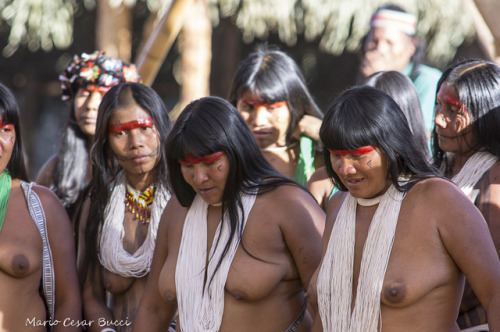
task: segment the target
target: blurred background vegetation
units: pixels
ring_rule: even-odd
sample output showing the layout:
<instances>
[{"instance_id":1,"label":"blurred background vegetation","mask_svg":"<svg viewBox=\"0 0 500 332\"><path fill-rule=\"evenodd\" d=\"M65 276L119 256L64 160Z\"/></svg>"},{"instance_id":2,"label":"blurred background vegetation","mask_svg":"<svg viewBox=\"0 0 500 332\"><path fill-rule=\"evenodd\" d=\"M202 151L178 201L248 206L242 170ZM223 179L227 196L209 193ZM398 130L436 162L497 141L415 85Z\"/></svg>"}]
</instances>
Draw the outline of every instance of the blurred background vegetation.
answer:
<instances>
[{"instance_id":1,"label":"blurred background vegetation","mask_svg":"<svg viewBox=\"0 0 500 332\"><path fill-rule=\"evenodd\" d=\"M197 0L0 0L0 81L12 89L21 105L23 128L30 168L30 175L33 180L42 165L57 149L60 135L67 116L67 106L60 98L61 93L58 77L74 54L104 49L106 55L137 63L146 84L151 85L163 98L173 118L190 100L208 95L227 97L233 76L240 62L259 44L265 42L278 47L293 57L302 69L309 87L319 106L324 110L341 91L355 83L359 61L359 41L367 31L370 14L380 5L388 2L398 4L418 17L417 34L426 42L428 64L441 69L457 60L474 57L497 61L500 48L500 23L493 19L494 13L500 12L500 2L496 0Z\"/></svg>"}]
</instances>

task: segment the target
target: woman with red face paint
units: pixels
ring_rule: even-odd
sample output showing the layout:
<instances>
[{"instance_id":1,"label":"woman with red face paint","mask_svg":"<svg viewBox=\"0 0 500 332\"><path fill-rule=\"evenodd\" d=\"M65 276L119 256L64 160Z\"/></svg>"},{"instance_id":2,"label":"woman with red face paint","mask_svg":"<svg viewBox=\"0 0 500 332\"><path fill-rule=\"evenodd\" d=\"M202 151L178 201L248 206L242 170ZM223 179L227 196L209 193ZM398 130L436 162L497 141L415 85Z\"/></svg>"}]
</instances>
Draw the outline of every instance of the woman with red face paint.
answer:
<instances>
[{"instance_id":1,"label":"woman with red face paint","mask_svg":"<svg viewBox=\"0 0 500 332\"><path fill-rule=\"evenodd\" d=\"M481 60L468 60L448 67L439 81L435 112L435 128L433 134L433 142L435 163L444 176L456 183L481 212L487 223L498 253L500 253L500 90L500 67L493 63ZM460 327L465 328L485 325L492 315L486 315L486 310L472 290L469 283L466 284L458 321Z\"/></svg>"},{"instance_id":2,"label":"woman with red face paint","mask_svg":"<svg viewBox=\"0 0 500 332\"><path fill-rule=\"evenodd\" d=\"M427 136L417 91L410 79L399 71L382 71L370 75L362 84L377 88L385 92L394 99L405 115L416 143L427 159L430 159L429 146L429 141ZM316 171L311 177L306 186L316 198L318 202L325 210L329 199L336 190L329 178L324 166Z\"/></svg>"},{"instance_id":3,"label":"woman with red face paint","mask_svg":"<svg viewBox=\"0 0 500 332\"><path fill-rule=\"evenodd\" d=\"M67 214L57 197L47 188L29 182L25 165L18 105L12 93L4 85L0 83L0 295L0 331L47 331L49 327L54 331L81 331L81 327L76 325L72 326L68 323L81 321L81 302L76 269L73 238ZM43 293L45 297L41 296L40 287L42 279Z\"/></svg>"},{"instance_id":4,"label":"woman with red face paint","mask_svg":"<svg viewBox=\"0 0 500 332\"><path fill-rule=\"evenodd\" d=\"M311 301L318 311L311 331L361 331L365 332L414 331L458 332L457 316L466 275L489 313L491 331L500 331L500 262L483 216L461 191L453 183L436 175L433 168L415 142L404 114L394 100L383 91L367 86L359 86L345 91L328 109L319 134L325 147L326 170L339 190L330 200L323 242L323 255L320 265L312 279L310 287Z\"/></svg>"},{"instance_id":5,"label":"woman with red face paint","mask_svg":"<svg viewBox=\"0 0 500 332\"><path fill-rule=\"evenodd\" d=\"M91 153L93 178L90 184L90 194L83 207L78 250L78 265L83 285L82 294L85 320L97 322L89 327L89 331L100 331L104 328L120 331L129 331L150 270L160 217L169 199L167 167L164 152L164 142L171 128L168 113L160 97L150 87L137 83L122 83L111 88L104 97L99 107L96 128L95 143Z\"/></svg>"},{"instance_id":6,"label":"woman with red face paint","mask_svg":"<svg viewBox=\"0 0 500 332\"><path fill-rule=\"evenodd\" d=\"M68 212L73 223L78 209L83 201L82 193L88 185L90 179L91 163L88 157L96 132L96 125L97 111L103 96L111 86L125 82L139 82L139 77L136 68L133 64L127 64L116 58L105 57L102 52L95 51L91 54L83 53L74 57L59 78L61 83L62 91L62 99L68 102L69 110L66 125L63 132L58 153L50 158L41 169L37 178L37 183L51 188L58 196ZM75 230L79 227L74 225Z\"/></svg>"},{"instance_id":7,"label":"woman with red face paint","mask_svg":"<svg viewBox=\"0 0 500 332\"><path fill-rule=\"evenodd\" d=\"M301 72L294 60L281 51L268 49L262 47L248 56L240 66L234 78L229 98L232 104L236 107L250 128L266 160L285 175L304 185L317 167L324 164L317 149L318 134L323 116L309 92Z\"/></svg>"},{"instance_id":8,"label":"woman with red face paint","mask_svg":"<svg viewBox=\"0 0 500 332\"><path fill-rule=\"evenodd\" d=\"M305 189L273 168L262 155L252 133L235 107L225 100L217 97L208 97L194 101L184 109L177 120L167 140L166 147L171 187L175 195L169 202L162 217L151 272L134 324L134 331L159 331L170 322L178 310L178 331L253 331L271 332L282 331L310 331L311 316L307 309L306 288L320 258L324 213Z\"/></svg>"}]
</instances>

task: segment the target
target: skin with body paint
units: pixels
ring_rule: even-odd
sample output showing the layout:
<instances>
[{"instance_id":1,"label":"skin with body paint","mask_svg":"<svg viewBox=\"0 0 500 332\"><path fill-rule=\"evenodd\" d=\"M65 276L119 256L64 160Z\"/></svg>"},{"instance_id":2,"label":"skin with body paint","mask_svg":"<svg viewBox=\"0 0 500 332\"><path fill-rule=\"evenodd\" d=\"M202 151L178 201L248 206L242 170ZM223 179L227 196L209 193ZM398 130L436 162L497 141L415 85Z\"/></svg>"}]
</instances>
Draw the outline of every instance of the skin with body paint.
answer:
<instances>
[{"instance_id":1,"label":"skin with body paint","mask_svg":"<svg viewBox=\"0 0 500 332\"><path fill-rule=\"evenodd\" d=\"M436 97L435 118L436 132L440 148L444 151L455 153L455 166L460 168L471 155L475 153L475 141L471 129L471 122L469 113L460 101L453 84L449 83L443 83L440 88Z\"/></svg>"},{"instance_id":2,"label":"skin with body paint","mask_svg":"<svg viewBox=\"0 0 500 332\"><path fill-rule=\"evenodd\" d=\"M290 111L285 100L273 103L267 103L262 97L248 93L244 93L237 103L237 109L245 120L252 131L261 149L265 148L286 146L286 135L290 122Z\"/></svg>"},{"instance_id":3,"label":"skin with body paint","mask_svg":"<svg viewBox=\"0 0 500 332\"><path fill-rule=\"evenodd\" d=\"M124 170L127 178L131 185L138 190L144 190L153 183L155 176L155 167L159 160L160 156L159 145L160 147L159 137L149 114L138 105L134 104L131 106L117 109L110 118L110 124L108 127L108 133L109 144L117 161Z\"/></svg>"},{"instance_id":4,"label":"skin with body paint","mask_svg":"<svg viewBox=\"0 0 500 332\"><path fill-rule=\"evenodd\" d=\"M387 157L374 145L369 145L354 149L344 150L330 150L330 159L333 169L337 174L343 183L348 189L352 196L367 199L379 196L385 192L392 182L386 176L388 169Z\"/></svg>"},{"instance_id":5,"label":"skin with body paint","mask_svg":"<svg viewBox=\"0 0 500 332\"><path fill-rule=\"evenodd\" d=\"M181 165L181 171L185 180L208 204L215 205L221 203L230 167L229 160L225 153L221 151L205 156L196 156L188 154L185 155L184 160L179 161Z\"/></svg>"},{"instance_id":6,"label":"skin with body paint","mask_svg":"<svg viewBox=\"0 0 500 332\"><path fill-rule=\"evenodd\" d=\"M15 134L16 136L14 125L5 123L3 120L0 120L0 150L1 148L0 155L0 168L2 171L6 168L8 163L11 158L15 142Z\"/></svg>"}]
</instances>

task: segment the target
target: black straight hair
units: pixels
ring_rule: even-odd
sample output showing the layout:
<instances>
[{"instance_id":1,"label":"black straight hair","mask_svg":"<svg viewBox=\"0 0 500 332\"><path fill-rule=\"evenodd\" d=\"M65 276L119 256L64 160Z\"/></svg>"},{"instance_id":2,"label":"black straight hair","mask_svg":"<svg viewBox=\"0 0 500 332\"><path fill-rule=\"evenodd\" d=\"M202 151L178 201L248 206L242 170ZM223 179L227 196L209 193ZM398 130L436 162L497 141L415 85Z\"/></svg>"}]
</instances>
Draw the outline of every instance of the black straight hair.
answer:
<instances>
[{"instance_id":1,"label":"black straight hair","mask_svg":"<svg viewBox=\"0 0 500 332\"><path fill-rule=\"evenodd\" d=\"M500 136L499 132L500 124L500 66L488 61L477 59L470 59L449 66L443 73L437 85L437 93L443 83L449 83L453 85L461 103L462 103L467 111L471 121L471 129L476 142L469 142L476 145L470 147L476 150L482 149L494 155L500 157ZM447 163L446 152L440 149L435 127L432 134L432 147L435 167L440 167L444 161L446 169L450 167Z\"/></svg>"},{"instance_id":2,"label":"black straight hair","mask_svg":"<svg viewBox=\"0 0 500 332\"><path fill-rule=\"evenodd\" d=\"M20 112L18 103L10 89L5 86L4 84L0 83L0 117L4 124L13 124L15 131L15 139L16 139L11 157L7 165L7 169L8 169L12 178L20 179L27 182L28 181L28 176L26 156L23 145L20 117Z\"/></svg>"},{"instance_id":3,"label":"black straight hair","mask_svg":"<svg viewBox=\"0 0 500 332\"><path fill-rule=\"evenodd\" d=\"M347 150L369 145L376 145L387 157L389 162L388 177L398 190L407 190L398 183L399 176L410 177L426 177L436 175L435 171L415 141L405 116L396 102L386 93L381 90L368 86L357 86L344 91L332 104L327 111L320 130L320 137L326 148L324 152L325 164L328 175L334 182L336 187L343 191L348 191L332 167L328 150Z\"/></svg>"},{"instance_id":4,"label":"black straight hair","mask_svg":"<svg viewBox=\"0 0 500 332\"><path fill-rule=\"evenodd\" d=\"M180 114L166 142L166 152L171 188L182 206L190 207L197 193L192 188L183 177L179 161L185 160L186 154L201 156L209 155L220 151L224 152L229 160L230 165L222 199L222 208L228 215L228 221L230 229L230 237L224 245L223 256L225 255L234 236L242 237L244 215L240 215L237 209L243 210L241 194L258 195L272 190L278 186L287 184L303 188L294 181L284 176L268 163L262 154L251 132L243 118L232 104L220 97L206 97L191 102ZM242 248L252 257L258 259L246 250L242 241ZM219 261L214 272L220 267L221 261ZM223 222L221 227L225 227L227 223Z\"/></svg>"},{"instance_id":5,"label":"black straight hair","mask_svg":"<svg viewBox=\"0 0 500 332\"><path fill-rule=\"evenodd\" d=\"M364 84L377 88L385 92L394 99L405 115L416 142L426 157L430 159L429 145L422 111L418 93L413 83L409 77L398 71L382 71L373 74L366 78Z\"/></svg>"},{"instance_id":6,"label":"black straight hair","mask_svg":"<svg viewBox=\"0 0 500 332\"><path fill-rule=\"evenodd\" d=\"M293 134L299 122L304 115L310 115L320 119L323 119L323 114L318 107L309 91L302 73L294 60L284 52L273 48L263 44L258 47L256 51L250 54L240 65L234 77L229 97L229 101L235 106L244 93L251 93L259 96L270 104L281 101L286 101L290 111L290 121L286 135L286 142L288 146L293 140Z\"/></svg>"},{"instance_id":7,"label":"black straight hair","mask_svg":"<svg viewBox=\"0 0 500 332\"><path fill-rule=\"evenodd\" d=\"M110 190L118 174L122 169L116 160L109 145L108 136L108 129L110 118L118 108L130 106L130 94L134 102L151 116L159 136L161 156L156 168L156 185L168 189L168 174L164 150L166 138L170 132L171 125L167 110L161 98L151 87L138 83L121 83L112 87L104 96L99 107L96 128L95 142L91 150L92 166L93 177L90 184L90 194L91 200L85 235L86 248L85 257L85 269L90 268L92 279L98 259L98 254L100 245L99 238L104 221L104 212L110 197ZM88 271L84 270L84 276Z\"/></svg>"}]
</instances>

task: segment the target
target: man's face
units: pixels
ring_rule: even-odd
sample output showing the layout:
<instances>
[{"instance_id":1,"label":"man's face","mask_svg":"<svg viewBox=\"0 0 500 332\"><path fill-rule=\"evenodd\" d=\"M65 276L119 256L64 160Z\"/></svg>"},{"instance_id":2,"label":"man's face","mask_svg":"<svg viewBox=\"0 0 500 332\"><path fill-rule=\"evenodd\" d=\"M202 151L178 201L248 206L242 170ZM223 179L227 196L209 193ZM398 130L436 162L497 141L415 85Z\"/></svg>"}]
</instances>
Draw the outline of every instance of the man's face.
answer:
<instances>
[{"instance_id":1,"label":"man's face","mask_svg":"<svg viewBox=\"0 0 500 332\"><path fill-rule=\"evenodd\" d=\"M388 71L390 70L401 71L407 66L416 50L413 38L405 33L396 29L381 27L373 27L369 32L365 41L364 46L365 54L361 64L361 71L365 77L379 71Z\"/></svg>"}]
</instances>

